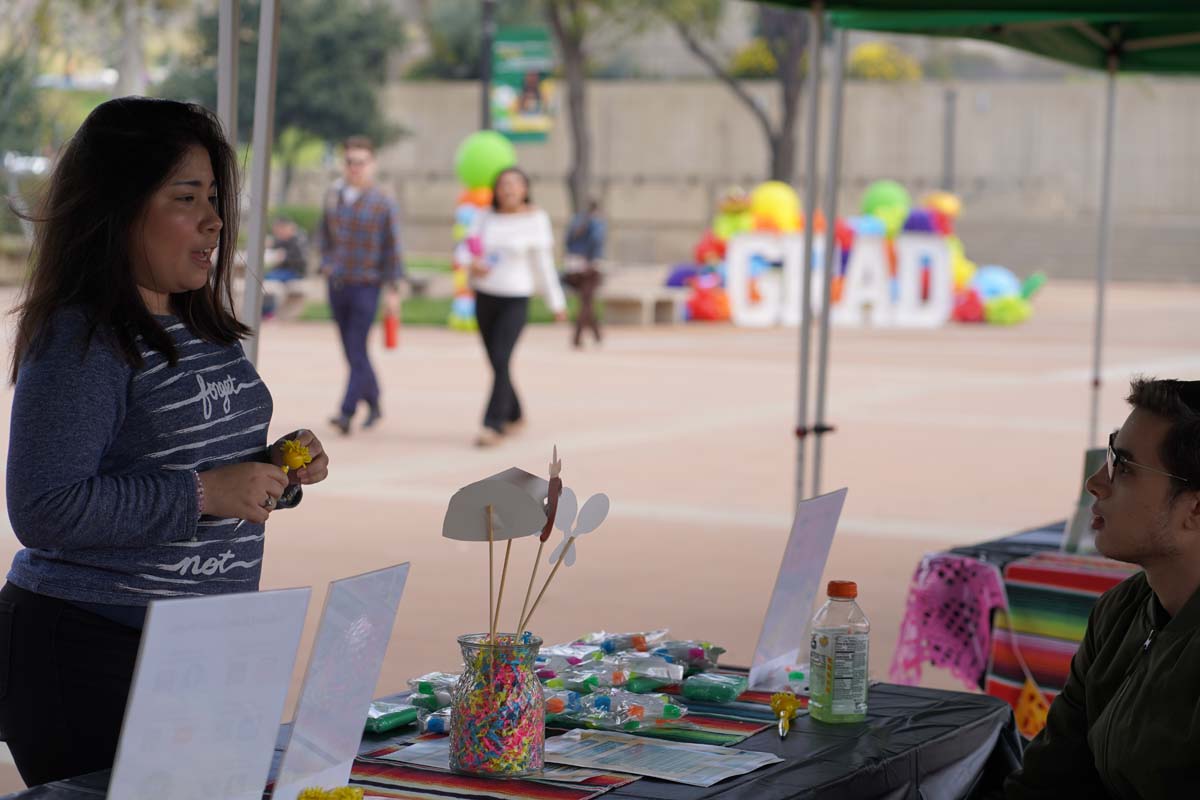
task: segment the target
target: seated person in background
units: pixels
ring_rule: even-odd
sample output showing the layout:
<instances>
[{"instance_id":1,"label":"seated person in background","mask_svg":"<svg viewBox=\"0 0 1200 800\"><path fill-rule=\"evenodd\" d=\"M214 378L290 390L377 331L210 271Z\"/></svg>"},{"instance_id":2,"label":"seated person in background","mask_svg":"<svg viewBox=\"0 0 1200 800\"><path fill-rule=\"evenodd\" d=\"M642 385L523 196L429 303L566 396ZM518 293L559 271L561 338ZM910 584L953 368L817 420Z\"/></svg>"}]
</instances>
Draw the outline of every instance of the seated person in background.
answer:
<instances>
[{"instance_id":1,"label":"seated person in background","mask_svg":"<svg viewBox=\"0 0 1200 800\"><path fill-rule=\"evenodd\" d=\"M263 281L275 281L281 283L286 293L285 304L290 308L296 304L303 305L303 293L288 290L288 284L306 276L308 263L308 244L304 232L289 218L282 216L273 219L271 233L266 242L264 265L268 268ZM269 286L264 285L264 301L263 318L271 317L280 306L279 300Z\"/></svg>"},{"instance_id":2,"label":"seated person in background","mask_svg":"<svg viewBox=\"0 0 1200 800\"><path fill-rule=\"evenodd\" d=\"M1104 594L1092 611L1084 638L1074 657L1066 686L1052 703L1045 728L1024 752L1024 767L1007 781L1006 796L1012 800L1035 798L1200 798L1200 381L1134 379L1128 401L1134 408L1120 429L1110 437L1106 465L1087 479L1086 488L1095 498L1092 523L1099 551L1109 558L1141 565L1144 570Z\"/></svg>"}]
</instances>

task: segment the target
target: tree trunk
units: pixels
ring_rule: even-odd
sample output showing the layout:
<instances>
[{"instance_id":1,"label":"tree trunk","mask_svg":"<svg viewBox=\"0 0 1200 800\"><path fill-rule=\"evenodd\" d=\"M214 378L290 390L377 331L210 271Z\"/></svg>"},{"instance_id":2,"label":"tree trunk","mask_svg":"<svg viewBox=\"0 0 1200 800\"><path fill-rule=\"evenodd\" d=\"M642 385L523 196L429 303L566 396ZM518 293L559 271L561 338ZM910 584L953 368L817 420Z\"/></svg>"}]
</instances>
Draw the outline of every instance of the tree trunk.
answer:
<instances>
[{"instance_id":1,"label":"tree trunk","mask_svg":"<svg viewBox=\"0 0 1200 800\"><path fill-rule=\"evenodd\" d=\"M780 113L778 129L778 143L772 151L772 178L790 183L796 178L796 131L804 79L802 69L809 29L809 13L798 10L763 6L759 12L759 25L777 62L780 97Z\"/></svg>"},{"instance_id":2,"label":"tree trunk","mask_svg":"<svg viewBox=\"0 0 1200 800\"><path fill-rule=\"evenodd\" d=\"M122 0L122 55L121 68L119 73L118 96L141 95L146 93L146 84L140 0Z\"/></svg>"},{"instance_id":3,"label":"tree trunk","mask_svg":"<svg viewBox=\"0 0 1200 800\"><path fill-rule=\"evenodd\" d=\"M287 204L290 191L294 179L296 166L294 156L290 155L284 159L279 189L278 204L282 206Z\"/></svg>"},{"instance_id":4,"label":"tree trunk","mask_svg":"<svg viewBox=\"0 0 1200 800\"><path fill-rule=\"evenodd\" d=\"M566 181L573 213L578 213L587 209L590 200L591 180L591 141L587 110L585 65L586 59L583 47L583 33L579 24L581 10L573 0L568 0L566 12L572 25L566 24L555 0L548 0L547 5L547 16L559 46L567 88L568 111L571 130L571 164Z\"/></svg>"}]
</instances>

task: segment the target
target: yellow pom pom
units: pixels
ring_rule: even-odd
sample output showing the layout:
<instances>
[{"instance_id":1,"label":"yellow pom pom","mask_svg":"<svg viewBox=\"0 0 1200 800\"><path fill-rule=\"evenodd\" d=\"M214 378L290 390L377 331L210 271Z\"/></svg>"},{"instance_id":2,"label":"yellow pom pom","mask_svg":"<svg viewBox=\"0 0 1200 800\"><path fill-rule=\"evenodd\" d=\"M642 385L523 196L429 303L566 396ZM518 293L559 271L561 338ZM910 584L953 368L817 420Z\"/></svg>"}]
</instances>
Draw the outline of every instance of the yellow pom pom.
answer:
<instances>
[{"instance_id":1,"label":"yellow pom pom","mask_svg":"<svg viewBox=\"0 0 1200 800\"><path fill-rule=\"evenodd\" d=\"M284 462L284 471L286 472L290 469L299 469L311 463L313 459L308 448L300 443L298 440L285 440L282 444L282 454Z\"/></svg>"}]
</instances>

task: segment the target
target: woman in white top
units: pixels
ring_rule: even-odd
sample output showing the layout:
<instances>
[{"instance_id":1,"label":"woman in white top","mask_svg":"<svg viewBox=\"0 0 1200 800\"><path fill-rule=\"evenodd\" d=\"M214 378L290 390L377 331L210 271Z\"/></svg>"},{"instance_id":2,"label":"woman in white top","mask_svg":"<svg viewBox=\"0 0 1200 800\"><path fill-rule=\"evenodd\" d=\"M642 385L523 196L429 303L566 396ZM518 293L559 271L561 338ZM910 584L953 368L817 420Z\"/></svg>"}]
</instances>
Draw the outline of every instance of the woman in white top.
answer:
<instances>
[{"instance_id":1,"label":"woman in white top","mask_svg":"<svg viewBox=\"0 0 1200 800\"><path fill-rule=\"evenodd\" d=\"M531 204L528 178L517 168L508 168L498 175L493 186L492 212L479 216L474 233L473 249L477 254L470 268L477 323L495 376L481 431L476 440L477 446L486 447L498 444L506 433L511 433L523 425L522 410L510 377L509 364L515 345L526 322L529 300L539 281L548 304L558 321L566 320L565 301L554 264L552 226L547 213Z\"/></svg>"}]
</instances>

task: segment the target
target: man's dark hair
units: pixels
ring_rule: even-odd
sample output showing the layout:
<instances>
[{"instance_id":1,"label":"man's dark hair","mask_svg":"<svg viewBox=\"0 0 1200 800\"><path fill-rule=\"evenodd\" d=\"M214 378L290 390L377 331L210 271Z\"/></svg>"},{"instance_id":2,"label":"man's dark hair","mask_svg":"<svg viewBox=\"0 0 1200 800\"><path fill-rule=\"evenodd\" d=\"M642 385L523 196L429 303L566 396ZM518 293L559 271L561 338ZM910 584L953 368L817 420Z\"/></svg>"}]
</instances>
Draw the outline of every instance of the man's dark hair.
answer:
<instances>
[{"instance_id":1,"label":"man's dark hair","mask_svg":"<svg viewBox=\"0 0 1200 800\"><path fill-rule=\"evenodd\" d=\"M1186 483L1172 478L1172 500L1184 491L1200 489L1200 381L1162 380L1139 377L1133 380L1127 401L1133 406L1168 420L1171 424L1160 448L1159 456L1166 471L1187 479Z\"/></svg>"},{"instance_id":2,"label":"man's dark hair","mask_svg":"<svg viewBox=\"0 0 1200 800\"><path fill-rule=\"evenodd\" d=\"M360 135L355 135L344 139L343 146L344 150L355 149L365 149L373 155L375 152L375 147L373 141L368 137Z\"/></svg>"}]
</instances>

